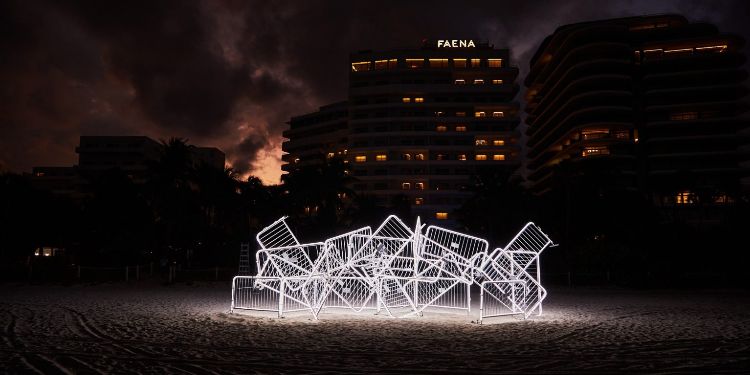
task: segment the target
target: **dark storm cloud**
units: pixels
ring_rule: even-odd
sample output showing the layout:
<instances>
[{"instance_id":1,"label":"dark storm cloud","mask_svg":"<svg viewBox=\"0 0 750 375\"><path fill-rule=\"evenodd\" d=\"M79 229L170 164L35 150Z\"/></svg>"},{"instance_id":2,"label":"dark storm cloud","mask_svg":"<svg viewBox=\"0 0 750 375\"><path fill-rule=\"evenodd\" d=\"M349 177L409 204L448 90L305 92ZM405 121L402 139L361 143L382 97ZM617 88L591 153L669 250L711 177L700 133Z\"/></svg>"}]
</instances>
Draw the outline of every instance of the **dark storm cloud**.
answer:
<instances>
[{"instance_id":1,"label":"dark storm cloud","mask_svg":"<svg viewBox=\"0 0 750 375\"><path fill-rule=\"evenodd\" d=\"M563 24L606 18L658 13L683 13L689 20L714 22L721 30L748 35L746 23L747 5L742 1L701 2L697 1L583 1L403 2L366 2L193 1L62 2L18 1L0 2L0 164L15 170L27 170L34 165L75 163L74 147L80 134L143 134L158 138L173 136L189 138L192 143L217 146L227 152L228 161L241 171L250 170L270 178L279 174L281 132L289 118L346 97L349 53L355 50L418 46L423 38L471 38L489 41L499 47L511 48L513 63L526 73L529 59L544 37Z\"/></svg>"},{"instance_id":2,"label":"dark storm cloud","mask_svg":"<svg viewBox=\"0 0 750 375\"><path fill-rule=\"evenodd\" d=\"M250 135L241 140L232 151L243 155L247 155L249 156L235 162L233 168L239 172L243 173L250 170L254 161L255 161L257 151L263 148L266 142L265 137L256 135Z\"/></svg>"},{"instance_id":3,"label":"dark storm cloud","mask_svg":"<svg viewBox=\"0 0 750 375\"><path fill-rule=\"evenodd\" d=\"M198 3L184 1L146 2L122 2L82 1L67 9L89 31L100 38L105 45L105 58L113 73L120 79L130 82L137 92L137 99L143 111L155 120L160 126L201 136L209 135L222 129L231 112L235 98L246 94L253 83L247 73L247 66L230 67L225 62L211 32L215 28L210 19L202 16Z\"/></svg>"}]
</instances>

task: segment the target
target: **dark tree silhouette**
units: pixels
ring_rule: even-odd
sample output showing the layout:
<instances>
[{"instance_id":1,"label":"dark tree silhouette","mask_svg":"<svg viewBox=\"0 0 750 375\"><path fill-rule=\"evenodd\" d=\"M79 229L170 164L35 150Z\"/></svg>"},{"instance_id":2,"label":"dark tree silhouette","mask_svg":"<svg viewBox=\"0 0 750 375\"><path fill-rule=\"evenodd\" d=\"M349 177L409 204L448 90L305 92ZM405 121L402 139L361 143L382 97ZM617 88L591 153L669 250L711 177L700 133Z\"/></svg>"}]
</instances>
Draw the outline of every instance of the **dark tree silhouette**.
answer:
<instances>
[{"instance_id":1,"label":"dark tree silhouette","mask_svg":"<svg viewBox=\"0 0 750 375\"><path fill-rule=\"evenodd\" d=\"M346 163L341 158L333 158L323 165L305 166L284 177L283 191L286 210L296 221L303 233L332 233L338 228L351 226L351 206L354 193L348 186L353 180L349 175Z\"/></svg>"}]
</instances>

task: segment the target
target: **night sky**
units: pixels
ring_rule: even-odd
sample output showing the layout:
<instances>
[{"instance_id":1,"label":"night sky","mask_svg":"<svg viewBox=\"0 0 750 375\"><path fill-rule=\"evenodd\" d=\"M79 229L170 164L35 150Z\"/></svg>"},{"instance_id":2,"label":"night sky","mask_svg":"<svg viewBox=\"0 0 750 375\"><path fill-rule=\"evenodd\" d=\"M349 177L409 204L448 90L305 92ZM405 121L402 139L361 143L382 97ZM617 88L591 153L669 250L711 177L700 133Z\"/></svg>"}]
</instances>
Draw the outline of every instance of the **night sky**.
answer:
<instances>
[{"instance_id":1,"label":"night sky","mask_svg":"<svg viewBox=\"0 0 750 375\"><path fill-rule=\"evenodd\" d=\"M560 25L590 20L659 13L680 13L692 22L705 21L716 24L722 31L738 33L749 39L748 1L569 1L551 2L541 1L441 2L394 1L362 2L349 1L311 2L248 1L122 1L77 1L67 2L25 0L0 2L0 171L29 172L33 166L73 165L78 160L74 150L80 135L147 135L154 138L183 137L193 144L218 147L227 153L227 162L240 172L258 175L267 183L279 182L282 133L290 116L306 113L330 102L346 99L349 51L419 46L422 39L476 39L512 49L512 64L520 66L522 77L528 69L528 60L544 37Z\"/></svg>"}]
</instances>

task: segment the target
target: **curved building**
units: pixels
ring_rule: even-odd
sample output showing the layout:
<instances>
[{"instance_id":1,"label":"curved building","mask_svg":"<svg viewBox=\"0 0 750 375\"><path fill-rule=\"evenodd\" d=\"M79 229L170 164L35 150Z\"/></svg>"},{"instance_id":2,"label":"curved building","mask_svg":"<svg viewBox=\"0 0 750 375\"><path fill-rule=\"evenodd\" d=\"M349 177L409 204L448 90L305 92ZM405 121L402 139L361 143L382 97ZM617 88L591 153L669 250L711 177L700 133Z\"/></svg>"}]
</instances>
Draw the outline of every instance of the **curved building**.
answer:
<instances>
[{"instance_id":1,"label":"curved building","mask_svg":"<svg viewBox=\"0 0 750 375\"><path fill-rule=\"evenodd\" d=\"M660 204L691 204L698 200L699 191L712 192L700 199L714 203L726 203L740 187L740 179L749 175L747 138L747 73L743 66L745 58L741 50L744 42L739 36L720 33L713 25L689 22L681 15L665 15L625 18L574 24L561 27L545 39L531 61L530 71L525 81L527 88L527 178L533 191L540 195L553 190L568 179L598 174L599 183L609 188L644 191Z\"/></svg>"},{"instance_id":2,"label":"curved building","mask_svg":"<svg viewBox=\"0 0 750 375\"><path fill-rule=\"evenodd\" d=\"M348 122L348 104L346 100L320 107L316 112L293 117L288 123L290 128L283 132L283 136L288 139L281 145L286 154L282 155L282 170L286 172L293 172L296 168L323 163L328 159L336 155L340 156L344 154L347 146Z\"/></svg>"}]
</instances>

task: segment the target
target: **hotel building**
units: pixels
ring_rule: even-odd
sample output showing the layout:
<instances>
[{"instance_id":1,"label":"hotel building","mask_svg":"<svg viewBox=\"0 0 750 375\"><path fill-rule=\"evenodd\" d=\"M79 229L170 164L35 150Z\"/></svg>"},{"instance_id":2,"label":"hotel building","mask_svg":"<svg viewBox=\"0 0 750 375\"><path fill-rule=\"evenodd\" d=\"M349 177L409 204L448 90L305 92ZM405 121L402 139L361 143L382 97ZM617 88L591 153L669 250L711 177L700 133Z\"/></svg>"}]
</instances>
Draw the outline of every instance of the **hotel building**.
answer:
<instances>
[{"instance_id":1,"label":"hotel building","mask_svg":"<svg viewBox=\"0 0 750 375\"><path fill-rule=\"evenodd\" d=\"M531 61L529 73L525 80L527 90L527 177L533 192L543 195L577 178L606 171L609 187L644 192L660 205L688 205L696 203L703 190L702 203L717 204L731 203L733 193L741 190L740 180L749 175L747 101L745 57L741 51L744 41L738 36L720 33L713 25L689 22L681 15L662 15L606 20L562 26L545 39Z\"/></svg>"},{"instance_id":2,"label":"hotel building","mask_svg":"<svg viewBox=\"0 0 750 375\"><path fill-rule=\"evenodd\" d=\"M352 186L357 193L371 195L382 205L389 205L394 199L405 196L411 202L412 212L428 220L452 220L454 211L471 195L472 176L486 169L505 171L509 175L520 166L517 128L519 107L514 99L519 89L516 81L518 69L509 65L509 51L472 41L441 41L425 42L422 48L384 51L361 51L350 55L349 93L347 102L324 107L317 113L291 118L291 128L285 134L289 139L284 145L284 160L290 163L283 170L292 171L299 164L341 154L349 164L356 181ZM301 147L317 151L307 155Z\"/></svg>"}]
</instances>

